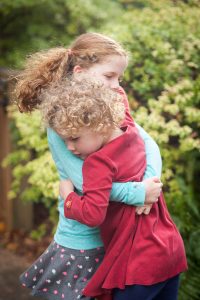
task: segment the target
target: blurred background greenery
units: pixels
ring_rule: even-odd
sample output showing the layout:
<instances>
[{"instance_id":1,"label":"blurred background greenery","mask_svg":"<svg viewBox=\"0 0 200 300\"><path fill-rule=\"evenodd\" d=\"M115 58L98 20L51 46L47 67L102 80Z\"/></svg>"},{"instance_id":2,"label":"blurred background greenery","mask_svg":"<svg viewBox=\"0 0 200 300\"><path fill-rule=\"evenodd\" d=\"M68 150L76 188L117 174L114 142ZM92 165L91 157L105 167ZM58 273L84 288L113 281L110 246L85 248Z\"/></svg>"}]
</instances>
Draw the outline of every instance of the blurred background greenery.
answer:
<instances>
[{"instance_id":1,"label":"blurred background greenery","mask_svg":"<svg viewBox=\"0 0 200 300\"><path fill-rule=\"evenodd\" d=\"M171 214L180 230L185 242L189 266L189 271L183 275L179 299L184 300L200 299L199 283L200 279L200 184L199 168L200 164L200 142L199 138L200 118L200 35L200 0L192 0L80 0L1 0L0 7L1 46L0 51L0 68L20 69L23 65L26 56L35 51L61 45L67 46L79 34L90 31L100 32L108 35L121 42L130 54L130 62L122 83L128 95L134 118L156 141L160 147L163 160L163 169L162 178L167 203ZM38 112L29 115L21 114L11 107L9 110L12 121L10 125L13 142L13 150L4 163L12 165L13 183L9 196L14 199L19 193L22 201L42 202L49 209L49 217L55 225L57 220L56 204L58 179L54 164L49 153L45 132L40 129L40 116ZM45 232L44 225L37 230L32 235L41 238ZM20 188L25 177L27 184L25 190Z\"/></svg>"}]
</instances>

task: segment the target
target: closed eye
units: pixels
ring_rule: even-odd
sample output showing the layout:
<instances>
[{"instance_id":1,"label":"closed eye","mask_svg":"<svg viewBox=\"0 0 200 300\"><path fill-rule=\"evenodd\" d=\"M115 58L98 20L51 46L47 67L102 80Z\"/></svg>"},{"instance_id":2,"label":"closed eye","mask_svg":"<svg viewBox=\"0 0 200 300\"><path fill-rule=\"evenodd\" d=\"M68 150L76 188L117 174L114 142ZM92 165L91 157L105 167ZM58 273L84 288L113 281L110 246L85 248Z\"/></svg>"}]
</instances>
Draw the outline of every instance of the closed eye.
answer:
<instances>
[{"instance_id":1,"label":"closed eye","mask_svg":"<svg viewBox=\"0 0 200 300\"><path fill-rule=\"evenodd\" d=\"M106 78L111 79L113 76L114 75L104 75Z\"/></svg>"},{"instance_id":2,"label":"closed eye","mask_svg":"<svg viewBox=\"0 0 200 300\"><path fill-rule=\"evenodd\" d=\"M72 141L76 141L80 138L78 137L71 137L70 140Z\"/></svg>"}]
</instances>

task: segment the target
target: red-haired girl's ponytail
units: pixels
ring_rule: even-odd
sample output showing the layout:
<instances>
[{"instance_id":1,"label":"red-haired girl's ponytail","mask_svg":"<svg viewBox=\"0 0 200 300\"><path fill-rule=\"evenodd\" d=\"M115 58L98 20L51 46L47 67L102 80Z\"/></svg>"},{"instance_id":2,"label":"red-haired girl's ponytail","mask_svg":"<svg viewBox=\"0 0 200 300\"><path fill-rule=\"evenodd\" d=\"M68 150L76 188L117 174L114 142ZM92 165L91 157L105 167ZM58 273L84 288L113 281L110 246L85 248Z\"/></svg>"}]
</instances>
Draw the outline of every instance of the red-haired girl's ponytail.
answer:
<instances>
[{"instance_id":1,"label":"red-haired girl's ponytail","mask_svg":"<svg viewBox=\"0 0 200 300\"><path fill-rule=\"evenodd\" d=\"M40 97L41 91L48 87L51 82L55 82L61 79L66 76L69 71L71 56L70 52L66 49L61 47L62 48L54 48L49 50L36 53L32 55L27 59L26 64L24 70L20 72L16 79L16 83L14 93L14 97L16 101L21 112L30 112L37 108L41 101Z\"/></svg>"}]
</instances>

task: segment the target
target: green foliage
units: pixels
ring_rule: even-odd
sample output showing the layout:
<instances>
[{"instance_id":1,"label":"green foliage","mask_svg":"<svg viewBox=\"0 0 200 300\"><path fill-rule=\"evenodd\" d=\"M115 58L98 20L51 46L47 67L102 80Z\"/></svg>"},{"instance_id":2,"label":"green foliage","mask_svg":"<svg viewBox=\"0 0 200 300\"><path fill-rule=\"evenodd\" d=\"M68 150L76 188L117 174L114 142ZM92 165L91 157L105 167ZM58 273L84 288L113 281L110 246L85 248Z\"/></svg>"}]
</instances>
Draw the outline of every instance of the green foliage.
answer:
<instances>
[{"instance_id":1,"label":"green foliage","mask_svg":"<svg viewBox=\"0 0 200 300\"><path fill-rule=\"evenodd\" d=\"M99 27L109 19L115 20L120 11L117 4L106 0L74 0L76 1L67 0L1 0L0 9L1 44L0 57L0 65L8 67L21 67L23 61L26 55L41 49L62 45L67 46L75 36L88 30L97 31Z\"/></svg>"},{"instance_id":2,"label":"green foliage","mask_svg":"<svg viewBox=\"0 0 200 300\"><path fill-rule=\"evenodd\" d=\"M50 208L49 199L56 199L58 192L58 177L54 163L48 150L47 140L45 132L39 127L41 127L41 122L40 113L36 112L31 115L21 114L13 108L10 113L15 121L15 125L19 134L16 146L16 150L9 155L4 162L4 165L9 164L13 165L13 174L14 178L10 195L11 198L16 197L17 193L19 192L22 180L26 178L28 186L20 196L23 199L29 201L41 201L41 197L48 207Z\"/></svg>"},{"instance_id":3,"label":"green foliage","mask_svg":"<svg viewBox=\"0 0 200 300\"><path fill-rule=\"evenodd\" d=\"M40 240L45 236L46 232L46 228L45 224L41 224L37 229L38 230L33 230L30 235L31 238L38 241Z\"/></svg>"},{"instance_id":4,"label":"green foliage","mask_svg":"<svg viewBox=\"0 0 200 300\"><path fill-rule=\"evenodd\" d=\"M87 31L100 31L112 36L123 43L130 54L129 66L125 74L123 84L128 94L134 118L138 123L142 125L159 144L163 160L163 171L162 180L164 184L165 194L169 209L184 238L189 264L189 271L182 276L182 282L179 300L200 299L198 284L200 280L200 244L198 239L200 232L200 204L198 200L200 191L199 183L200 151L199 131L200 125L200 71L200 29L199 25L200 15L200 6L199 1L193 0L178 1L144 0L94 1L42 0L20 0L16 1L2 0L0 8L0 13L2 17L0 23L3 30L1 61L3 65L20 66L26 53L40 49L62 44L66 45L78 34ZM22 191L21 198L27 201L42 201L49 208L51 219L56 221L56 200L58 192L58 179L54 164L49 153L45 134L40 127L40 116L38 112L31 115L23 115L12 109L11 113L13 121L12 125L13 137L16 148L6 160L13 166L13 183L11 197L15 197L19 190L21 183L25 181L28 185L26 189ZM14 35L18 37L13 40Z\"/></svg>"}]
</instances>

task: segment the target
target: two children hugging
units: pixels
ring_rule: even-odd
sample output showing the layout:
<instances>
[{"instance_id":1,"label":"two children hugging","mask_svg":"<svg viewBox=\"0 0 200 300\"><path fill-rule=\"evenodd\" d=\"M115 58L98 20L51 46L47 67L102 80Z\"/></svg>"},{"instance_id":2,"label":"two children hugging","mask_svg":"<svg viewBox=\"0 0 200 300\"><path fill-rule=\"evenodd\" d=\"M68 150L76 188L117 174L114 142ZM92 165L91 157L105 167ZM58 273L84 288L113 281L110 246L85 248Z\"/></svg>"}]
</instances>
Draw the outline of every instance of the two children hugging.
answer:
<instances>
[{"instance_id":1,"label":"two children hugging","mask_svg":"<svg viewBox=\"0 0 200 300\"><path fill-rule=\"evenodd\" d=\"M48 299L90 299L94 296L112 298L116 300L129 299L177 299L178 274L186 269L186 260L182 240L167 210L162 193L160 194L161 184L159 180L152 177L160 173L161 167L159 149L153 140L137 125L133 121L130 115L127 99L124 92L119 86L119 80L127 65L127 55L121 46L113 40L100 34L90 33L79 36L67 51L65 48L57 48L36 54L28 60L26 67L19 77L16 90L20 110L25 112L40 108L46 121L49 145L61 179L70 178L60 183L59 216L59 221L54 240L45 252L21 277L22 284L31 287L33 295L41 295ZM85 81L85 78L95 78L105 85ZM97 108L98 101L101 108L97 110L87 111L93 102ZM123 120L124 109L118 95L122 96L125 109L125 119ZM83 195L79 196L74 190L81 192L83 187ZM136 210L139 214L143 212L150 215L136 215ZM154 203L151 209L151 204L141 207L145 203ZM74 81L73 77L78 77L80 82ZM114 202L108 204L109 196ZM81 99L84 104L80 112ZM139 209L130 205L141 205ZM145 143L144 148L140 135ZM110 88L118 93L113 93ZM85 108L87 113L83 114Z\"/></svg>"},{"instance_id":2,"label":"two children hugging","mask_svg":"<svg viewBox=\"0 0 200 300\"><path fill-rule=\"evenodd\" d=\"M144 146L133 123L125 122L125 107L119 94L106 87L101 83L96 83L82 79L81 81L65 81L47 91L43 97L41 108L46 125L56 131L64 140L69 150L84 160L83 169L83 195L81 196L74 192L74 186L70 180L65 181L62 187L61 194L65 200L64 212L66 218L73 219L89 226L100 226L101 234L106 252L103 261L83 293L90 296L95 296L110 292L117 286L123 290L125 287L122 279L126 274L128 286L136 286L138 280L154 288L151 294L155 294L154 280L167 281L167 285L172 286L171 295L177 293L178 275L185 264L184 257L184 250L181 238L169 216L162 195L157 203L155 202L151 212L153 216L145 217L142 224L133 207L111 202L109 206L109 200L112 182L141 181L146 167ZM132 292L128 291L127 295L122 295L123 299L130 299ZM174 249L166 248L172 240ZM166 277L166 272L171 275L169 283ZM127 258L129 258L132 269L127 265ZM122 298L116 293L115 299ZM140 271L134 276L134 270ZM162 289L159 284L156 290ZM168 255L168 261L164 260ZM146 265L142 264L146 259ZM156 267L154 263L160 263ZM160 210L159 215L155 214ZM165 240L165 247L162 244ZM156 299L161 299L159 295ZM170 295L168 291L167 298Z\"/></svg>"}]
</instances>

